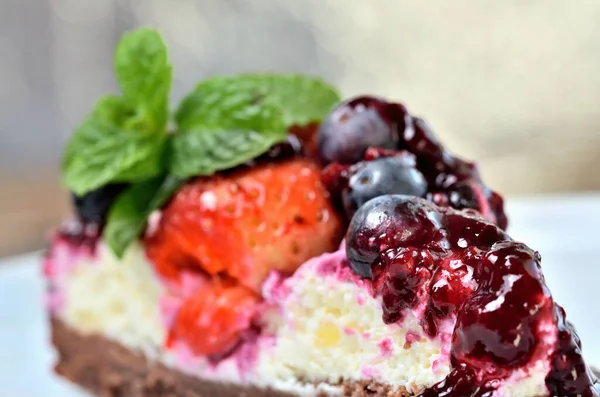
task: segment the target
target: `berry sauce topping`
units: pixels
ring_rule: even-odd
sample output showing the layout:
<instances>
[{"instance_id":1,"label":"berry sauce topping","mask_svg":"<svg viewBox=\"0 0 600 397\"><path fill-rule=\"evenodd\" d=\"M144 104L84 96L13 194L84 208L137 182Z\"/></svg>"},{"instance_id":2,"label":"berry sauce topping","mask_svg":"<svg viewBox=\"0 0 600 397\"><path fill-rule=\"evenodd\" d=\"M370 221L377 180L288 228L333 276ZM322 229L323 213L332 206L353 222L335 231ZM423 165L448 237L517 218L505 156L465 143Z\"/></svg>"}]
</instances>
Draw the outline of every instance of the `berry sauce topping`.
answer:
<instances>
[{"instance_id":1,"label":"berry sauce topping","mask_svg":"<svg viewBox=\"0 0 600 397\"><path fill-rule=\"evenodd\" d=\"M507 227L507 219L504 213L502 198L484 185L474 164L460 159L448 153L434 136L432 130L422 119L411 116L403 105L378 98L363 96L339 104L323 122L318 131L317 142L321 159L327 166L323 172L324 181L339 204L343 206L349 219L366 200L382 194L403 194L423 197L441 206L448 206L458 209L475 209L503 229ZM382 160L391 156L394 160ZM381 149L370 152L369 148Z\"/></svg>"},{"instance_id":2,"label":"berry sauce topping","mask_svg":"<svg viewBox=\"0 0 600 397\"><path fill-rule=\"evenodd\" d=\"M391 104L379 98L364 96L352 99L338 105L320 125L317 138L318 149L323 160L327 163L338 162L344 164L352 164L361 160L366 150L370 147L378 147L386 149L395 149L405 128L403 119L407 113L405 108L401 105Z\"/></svg>"},{"instance_id":3,"label":"berry sauce topping","mask_svg":"<svg viewBox=\"0 0 600 397\"><path fill-rule=\"evenodd\" d=\"M451 208L437 206L422 198L400 195L384 195L371 200L359 208L352 220L346 237L347 255L350 266L359 275L372 279L374 292L382 297L383 321L388 324L402 320L404 309L423 310L421 326L430 337L436 336L441 321L455 321L450 353L453 370L448 377L425 392L424 396L488 396L498 383L520 369L539 360L548 360L552 367L546 379L547 388L556 396L600 396L594 385L595 379L582 359L578 336L566 321L564 311L554 302L546 285L540 267L541 256L523 244L513 241L502 229L486 220L474 210L457 211Z\"/></svg>"},{"instance_id":4,"label":"berry sauce topping","mask_svg":"<svg viewBox=\"0 0 600 397\"><path fill-rule=\"evenodd\" d=\"M59 241L63 241L73 248L82 249L91 254L95 252L96 247L102 233L102 225L97 222L84 222L80 219L70 219L62 224L56 233L55 238Z\"/></svg>"}]
</instances>

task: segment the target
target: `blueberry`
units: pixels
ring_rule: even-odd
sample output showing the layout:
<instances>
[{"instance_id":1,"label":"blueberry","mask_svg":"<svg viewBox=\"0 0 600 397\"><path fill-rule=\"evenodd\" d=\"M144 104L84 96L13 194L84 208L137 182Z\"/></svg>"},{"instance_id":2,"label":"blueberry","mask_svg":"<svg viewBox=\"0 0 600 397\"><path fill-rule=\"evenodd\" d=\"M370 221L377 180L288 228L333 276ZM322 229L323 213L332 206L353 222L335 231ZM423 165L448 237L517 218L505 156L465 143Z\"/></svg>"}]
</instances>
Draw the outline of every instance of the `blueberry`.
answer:
<instances>
[{"instance_id":1,"label":"blueberry","mask_svg":"<svg viewBox=\"0 0 600 397\"><path fill-rule=\"evenodd\" d=\"M367 162L363 162L356 165L351 173L348 184L348 188L344 190L342 197L346 211L351 218L355 211L368 201L376 197L388 194L398 194L421 197L425 195L427 191L427 183L423 175L415 168L409 164L407 164L401 156L396 156L392 157L386 157Z\"/></svg>"},{"instance_id":2,"label":"blueberry","mask_svg":"<svg viewBox=\"0 0 600 397\"><path fill-rule=\"evenodd\" d=\"M85 222L104 223L108 211L118 194L122 192L126 186L125 184L110 184L89 192L82 196L73 195L72 198L80 219Z\"/></svg>"},{"instance_id":3,"label":"blueberry","mask_svg":"<svg viewBox=\"0 0 600 397\"><path fill-rule=\"evenodd\" d=\"M361 96L342 103L336 107L320 125L317 137L318 150L323 161L327 163L336 162L347 164L352 164L361 161L368 147L377 147L387 149L396 149L399 139L399 128L404 129L404 120L402 116L407 114L404 106L391 104L381 99L367 96ZM398 111L391 112L392 107L395 110L401 109L399 118Z\"/></svg>"},{"instance_id":4,"label":"blueberry","mask_svg":"<svg viewBox=\"0 0 600 397\"><path fill-rule=\"evenodd\" d=\"M252 166L262 161L266 162L287 159L303 154L303 144L297 136L289 133L285 141L274 145L265 153L258 157L248 162L247 166Z\"/></svg>"},{"instance_id":5,"label":"blueberry","mask_svg":"<svg viewBox=\"0 0 600 397\"><path fill-rule=\"evenodd\" d=\"M441 219L442 215L437 207L424 199L405 195L384 195L373 199L360 207L352 219L346 237L346 252L349 263L354 272L363 277L372 278L372 266L376 264L381 253L393 248L412 247L424 247L434 242L438 242L443 236L440 230Z\"/></svg>"}]
</instances>

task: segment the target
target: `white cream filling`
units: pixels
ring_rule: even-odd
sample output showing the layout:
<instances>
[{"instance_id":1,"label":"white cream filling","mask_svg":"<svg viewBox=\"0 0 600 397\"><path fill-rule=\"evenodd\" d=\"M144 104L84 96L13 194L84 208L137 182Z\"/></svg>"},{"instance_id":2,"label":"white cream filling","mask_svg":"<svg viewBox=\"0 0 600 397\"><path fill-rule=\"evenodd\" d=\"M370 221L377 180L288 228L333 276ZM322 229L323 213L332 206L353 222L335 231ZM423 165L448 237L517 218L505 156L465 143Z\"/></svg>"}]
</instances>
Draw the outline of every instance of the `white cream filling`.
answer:
<instances>
[{"instance_id":1,"label":"white cream filling","mask_svg":"<svg viewBox=\"0 0 600 397\"><path fill-rule=\"evenodd\" d=\"M545 379L550 369L549 363L540 361L536 365L527 372L520 370L516 371L502 386L494 395L494 397L517 397L521 396L525 397L530 396L547 396L549 392L546 386Z\"/></svg>"},{"instance_id":2,"label":"white cream filling","mask_svg":"<svg viewBox=\"0 0 600 397\"><path fill-rule=\"evenodd\" d=\"M443 346L440 338L432 339L424 337L417 317L410 311L406 311L404 320L399 324L387 325L383 323L380 299L373 299L366 290L351 282L340 282L335 274L321 275L310 262L294 274L291 292L282 303L281 314L273 317L276 322L272 324L276 342L272 349L264 350L259 358L258 371L270 378L283 380L299 376L311 380L323 380L336 384L340 379L349 380L372 379L382 383L405 387L409 391L414 392L436 383L449 373L449 361L446 354L442 353Z\"/></svg>"},{"instance_id":3,"label":"white cream filling","mask_svg":"<svg viewBox=\"0 0 600 397\"><path fill-rule=\"evenodd\" d=\"M59 287L64 295L64 303L60 313L61 319L81 332L102 334L130 348L141 351L153 357L159 352L165 338L165 330L160 320L159 309L159 298L163 293L163 288L146 259L141 244L134 244L125 254L122 260L118 260L107 247L99 245L96 258L82 258L69 274L61 278Z\"/></svg>"}]
</instances>

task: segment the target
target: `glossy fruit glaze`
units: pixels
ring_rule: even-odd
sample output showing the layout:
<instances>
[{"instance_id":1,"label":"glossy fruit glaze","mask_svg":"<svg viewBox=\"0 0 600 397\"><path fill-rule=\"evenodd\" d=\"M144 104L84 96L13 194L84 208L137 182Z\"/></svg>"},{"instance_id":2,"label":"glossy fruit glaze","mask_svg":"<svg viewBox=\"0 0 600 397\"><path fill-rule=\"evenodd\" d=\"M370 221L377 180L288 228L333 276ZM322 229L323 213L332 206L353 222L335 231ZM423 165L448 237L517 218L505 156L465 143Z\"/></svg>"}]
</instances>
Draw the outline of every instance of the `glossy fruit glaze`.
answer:
<instances>
[{"instance_id":1,"label":"glossy fruit glaze","mask_svg":"<svg viewBox=\"0 0 600 397\"><path fill-rule=\"evenodd\" d=\"M564 311L554 302L541 273L540 255L523 244L511 240L505 232L473 211L461 211L439 207L421 198L398 195L388 195L373 199L360 208L352 220L347 236L347 254L350 265L358 274L372 279L374 291L383 298L383 322L392 323L402 320L404 309L416 309L421 305L423 312L422 327L429 336L435 337L441 321L456 319L451 348L452 374L423 394L427 396L487 396L499 380L506 379L518 369L524 368L551 353L551 370L546 379L547 388L556 396L600 396L594 385L594 379L582 358L577 335L565 320Z\"/></svg>"},{"instance_id":2,"label":"glossy fruit glaze","mask_svg":"<svg viewBox=\"0 0 600 397\"><path fill-rule=\"evenodd\" d=\"M409 194L422 193L418 195L442 206L449 206L457 209L474 208L505 230L508 221L503 210L503 199L483 184L475 164L458 158L448 153L435 137L432 131L425 121L417 117L412 116L402 104L390 102L377 97L361 96L340 104L321 125L318 137L319 149L322 160L329 166L324 171L324 181L334 196L344 207L349 218L362 203L362 197L358 193L358 200L346 199L357 196L353 176L364 171L365 162L376 161L379 157L399 155L404 158L404 165L395 170L405 182L401 184L388 182L384 177L381 186L372 188L388 194ZM379 148L378 154L369 155L368 148ZM423 177L425 181L425 188L421 187ZM366 181L372 184L378 181ZM364 188L364 183L359 185Z\"/></svg>"}]
</instances>

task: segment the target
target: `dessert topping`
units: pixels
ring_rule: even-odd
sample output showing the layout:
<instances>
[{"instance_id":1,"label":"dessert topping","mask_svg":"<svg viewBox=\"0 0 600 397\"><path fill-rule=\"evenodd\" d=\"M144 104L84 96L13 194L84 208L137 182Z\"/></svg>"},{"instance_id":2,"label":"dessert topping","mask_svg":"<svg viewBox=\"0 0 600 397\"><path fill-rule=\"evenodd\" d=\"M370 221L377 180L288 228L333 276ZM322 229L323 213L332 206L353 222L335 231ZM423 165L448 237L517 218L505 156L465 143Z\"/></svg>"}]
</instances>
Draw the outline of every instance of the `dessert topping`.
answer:
<instances>
[{"instance_id":1,"label":"dessert topping","mask_svg":"<svg viewBox=\"0 0 600 397\"><path fill-rule=\"evenodd\" d=\"M448 396L482 396L492 389L497 380L507 378L513 371L539 359L550 359L553 367L546 380L547 387L557 396L577 395L586 396L600 396L594 387L594 380L583 360L575 331L565 322L564 312L552 299L541 272L539 254L523 244L513 241L497 226L485 220L474 210L459 211L446 207L439 207L421 198L397 195L377 197L359 208L351 222L346 241L348 262L356 273L372 279L374 293L382 296L383 322L392 323L402 319L403 311L425 304L421 327L431 337L436 335L441 321L455 319L451 348L451 360L454 370L446 379L423 394L428 396L443 392Z\"/></svg>"},{"instance_id":2,"label":"dessert topping","mask_svg":"<svg viewBox=\"0 0 600 397\"><path fill-rule=\"evenodd\" d=\"M483 184L475 165L449 154L435 137L431 129L422 119L411 116L403 105L369 97L358 97L335 108L322 124L319 133L320 155L328 166L323 170L323 178L335 200L343 204L349 219L363 202L363 185L359 184L361 178L355 176L364 173L365 162L378 162L381 157L399 156L402 160L398 162L395 172L397 183L388 183L377 189L369 189L369 196L376 194L407 194L426 198L436 204L461 209L470 208L478 211L504 229L507 225L502 198ZM385 175L394 174L391 169ZM360 192L354 193L356 187Z\"/></svg>"},{"instance_id":3,"label":"dessert topping","mask_svg":"<svg viewBox=\"0 0 600 397\"><path fill-rule=\"evenodd\" d=\"M405 246L432 246L441 242L443 235L440 229L440 214L434 205L422 200L418 201L409 196L393 195L384 195L372 200L361 207L352 219L346 236L347 256L351 267L361 276L372 278L374 268L380 267L380 256L388 250Z\"/></svg>"},{"instance_id":4,"label":"dessert topping","mask_svg":"<svg viewBox=\"0 0 600 397\"><path fill-rule=\"evenodd\" d=\"M209 284L204 286L193 295L184 301L176 316L174 327L171 331L170 340L183 340L193 353L204 356L217 354L221 354L236 346L241 333L249 328L254 315L254 310L259 299L256 293L242 286L223 280L214 280Z\"/></svg>"},{"instance_id":5,"label":"dessert topping","mask_svg":"<svg viewBox=\"0 0 600 397\"><path fill-rule=\"evenodd\" d=\"M172 80L172 71L165 43L155 30L144 28L125 34L115 51L115 74L122 93L102 98L73 134L64 153L62 169L64 182L83 203L89 199L86 195L114 184L130 184L109 207L93 214L101 223L108 222L103 236L117 256L121 256L128 245L141 234L149 213L164 204L173 192L174 180L182 181L197 176L207 176L242 165L266 153L275 146L287 140L289 128L319 122L340 99L335 89L320 79L301 75L250 75L215 77L202 82L184 99L172 116L169 112L169 93ZM174 121L172 130L169 122Z\"/></svg>"},{"instance_id":6,"label":"dessert topping","mask_svg":"<svg viewBox=\"0 0 600 397\"><path fill-rule=\"evenodd\" d=\"M348 171L348 187L342 191L341 197L345 210L348 215L354 214L357 209L371 199L386 194L400 194L421 197L427 192L427 183L423 175L415 167L414 156L407 152L401 152L393 156L377 158L371 161L362 161L350 167Z\"/></svg>"},{"instance_id":7,"label":"dessert topping","mask_svg":"<svg viewBox=\"0 0 600 397\"><path fill-rule=\"evenodd\" d=\"M329 200L329 196L320 179L320 168L312 160L296 158L275 163L266 163L209 178L198 178L185 184L174 196L164 209L156 232L146 238L146 250L149 257L162 274L168 277L177 276L177 268L191 266L213 275L226 273L248 287L258 289L271 270L277 270L289 275L311 257L333 250L338 246L344 232L342 222Z\"/></svg>"},{"instance_id":8,"label":"dessert topping","mask_svg":"<svg viewBox=\"0 0 600 397\"><path fill-rule=\"evenodd\" d=\"M337 248L343 235L342 221L335 211L320 178L320 168L310 159L293 158L284 161L260 163L250 168L241 168L236 171L207 178L196 178L179 189L164 209L156 230L145 238L146 253L158 272L164 277L179 283L182 268L208 276L209 283L220 285L222 279L227 280L227 287L201 287L190 302L184 302L171 335L171 340L181 340L189 344L196 354L222 355L236 343L241 334L249 325L249 318L245 317L259 300L260 287L270 272L274 270L286 275L292 274L299 266L310 258Z\"/></svg>"},{"instance_id":9,"label":"dessert topping","mask_svg":"<svg viewBox=\"0 0 600 397\"><path fill-rule=\"evenodd\" d=\"M391 104L382 99L368 96L361 96L341 103L324 119L319 128L317 138L318 149L321 157L326 164L334 162L345 164L352 164L361 160L369 147L377 147L389 149L395 149L405 127L402 121L402 116L406 115L406 111L401 105Z\"/></svg>"}]
</instances>

